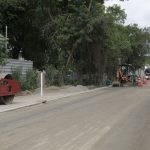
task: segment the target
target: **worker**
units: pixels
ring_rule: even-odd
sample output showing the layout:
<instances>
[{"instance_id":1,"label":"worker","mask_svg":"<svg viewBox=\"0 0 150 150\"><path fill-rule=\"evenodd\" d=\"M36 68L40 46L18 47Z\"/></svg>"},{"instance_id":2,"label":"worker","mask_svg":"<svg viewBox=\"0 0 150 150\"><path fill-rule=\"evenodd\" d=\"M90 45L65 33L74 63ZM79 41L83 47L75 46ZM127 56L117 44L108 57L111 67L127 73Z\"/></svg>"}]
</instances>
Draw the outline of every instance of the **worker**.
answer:
<instances>
[{"instance_id":1,"label":"worker","mask_svg":"<svg viewBox=\"0 0 150 150\"><path fill-rule=\"evenodd\" d=\"M136 77L137 77L135 73L135 71L131 71L130 77L132 85L132 86L136 86Z\"/></svg>"}]
</instances>

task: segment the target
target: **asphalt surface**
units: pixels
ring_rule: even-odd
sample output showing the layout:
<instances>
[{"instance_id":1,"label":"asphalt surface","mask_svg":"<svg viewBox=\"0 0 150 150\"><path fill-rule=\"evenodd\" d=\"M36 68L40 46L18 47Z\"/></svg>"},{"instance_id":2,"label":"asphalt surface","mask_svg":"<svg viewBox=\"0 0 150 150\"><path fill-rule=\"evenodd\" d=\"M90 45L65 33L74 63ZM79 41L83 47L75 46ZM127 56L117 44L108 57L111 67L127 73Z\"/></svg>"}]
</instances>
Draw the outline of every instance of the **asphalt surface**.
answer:
<instances>
[{"instance_id":1,"label":"asphalt surface","mask_svg":"<svg viewBox=\"0 0 150 150\"><path fill-rule=\"evenodd\" d=\"M22 108L17 110L8 112L0 113L0 150L150 150L150 86L146 86L142 88L110 88L83 94L77 96L65 98L58 101L53 101L48 103L30 107L26 108Z\"/></svg>"}]
</instances>

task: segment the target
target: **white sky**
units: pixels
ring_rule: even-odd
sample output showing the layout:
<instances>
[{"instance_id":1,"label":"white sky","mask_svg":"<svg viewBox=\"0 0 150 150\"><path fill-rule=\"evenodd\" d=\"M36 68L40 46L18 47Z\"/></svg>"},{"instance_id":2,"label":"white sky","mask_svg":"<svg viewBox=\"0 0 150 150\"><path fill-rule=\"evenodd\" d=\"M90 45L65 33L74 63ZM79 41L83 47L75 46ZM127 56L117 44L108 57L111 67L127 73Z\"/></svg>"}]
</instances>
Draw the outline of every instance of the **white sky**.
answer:
<instances>
[{"instance_id":1,"label":"white sky","mask_svg":"<svg viewBox=\"0 0 150 150\"><path fill-rule=\"evenodd\" d=\"M121 2L118 0L105 0L105 5L108 6L115 4L119 4L123 10L124 8L127 15L127 19L126 24L131 24L135 23L139 25L141 27L150 27L150 0L125 0L125 2Z\"/></svg>"}]
</instances>

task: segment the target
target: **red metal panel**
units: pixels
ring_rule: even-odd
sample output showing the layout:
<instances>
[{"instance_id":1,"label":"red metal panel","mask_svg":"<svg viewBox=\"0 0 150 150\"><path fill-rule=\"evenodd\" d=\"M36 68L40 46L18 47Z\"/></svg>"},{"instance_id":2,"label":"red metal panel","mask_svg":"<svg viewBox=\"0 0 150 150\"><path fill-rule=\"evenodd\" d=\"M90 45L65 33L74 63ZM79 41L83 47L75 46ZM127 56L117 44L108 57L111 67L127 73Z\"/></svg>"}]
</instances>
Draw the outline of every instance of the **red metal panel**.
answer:
<instances>
[{"instance_id":1,"label":"red metal panel","mask_svg":"<svg viewBox=\"0 0 150 150\"><path fill-rule=\"evenodd\" d=\"M0 82L0 96L14 95L15 94L19 92L20 90L20 86L19 82L12 80L5 79L1 79Z\"/></svg>"}]
</instances>

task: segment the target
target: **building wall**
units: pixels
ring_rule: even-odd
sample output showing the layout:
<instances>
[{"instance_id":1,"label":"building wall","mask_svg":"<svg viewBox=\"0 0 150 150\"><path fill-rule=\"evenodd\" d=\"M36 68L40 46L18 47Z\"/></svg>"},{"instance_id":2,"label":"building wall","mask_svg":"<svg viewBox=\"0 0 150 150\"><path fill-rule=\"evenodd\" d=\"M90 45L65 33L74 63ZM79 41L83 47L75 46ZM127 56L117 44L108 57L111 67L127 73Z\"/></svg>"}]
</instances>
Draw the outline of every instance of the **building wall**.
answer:
<instances>
[{"instance_id":1,"label":"building wall","mask_svg":"<svg viewBox=\"0 0 150 150\"><path fill-rule=\"evenodd\" d=\"M0 73L11 74L14 69L17 68L21 68L22 72L22 74L27 74L25 73L29 70L32 70L33 68L33 62L32 61L22 60L12 59L8 59L6 64L2 66L0 66Z\"/></svg>"}]
</instances>

